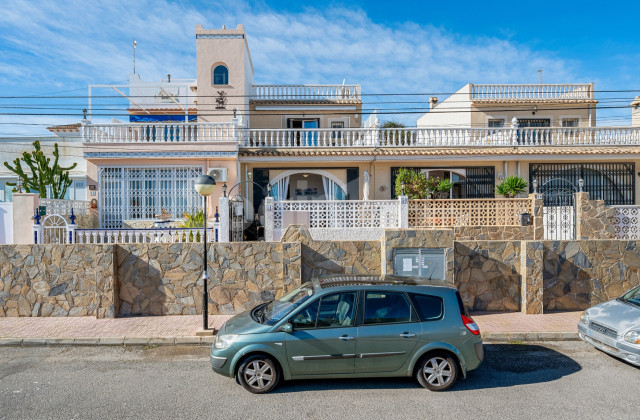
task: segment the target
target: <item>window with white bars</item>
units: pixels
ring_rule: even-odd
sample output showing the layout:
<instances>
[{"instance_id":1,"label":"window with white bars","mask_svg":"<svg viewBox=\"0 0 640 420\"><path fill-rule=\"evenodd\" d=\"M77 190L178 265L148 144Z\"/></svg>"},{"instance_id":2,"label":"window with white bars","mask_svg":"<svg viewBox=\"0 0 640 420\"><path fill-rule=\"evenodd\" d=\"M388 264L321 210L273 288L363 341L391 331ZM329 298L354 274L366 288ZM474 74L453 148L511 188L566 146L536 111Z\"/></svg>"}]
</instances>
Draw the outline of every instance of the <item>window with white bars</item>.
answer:
<instances>
[{"instance_id":1,"label":"window with white bars","mask_svg":"<svg viewBox=\"0 0 640 420\"><path fill-rule=\"evenodd\" d=\"M491 128L499 128L504 127L505 121L504 119L489 119L488 122L488 127Z\"/></svg>"},{"instance_id":2,"label":"window with white bars","mask_svg":"<svg viewBox=\"0 0 640 420\"><path fill-rule=\"evenodd\" d=\"M579 118L563 118L562 121L562 127L578 127L579 125Z\"/></svg>"},{"instance_id":3,"label":"window with white bars","mask_svg":"<svg viewBox=\"0 0 640 420\"><path fill-rule=\"evenodd\" d=\"M100 223L102 228L123 228L123 220L155 220L156 216L164 209L171 214L172 219L182 219L184 213L191 213L201 208L202 200L194 188L194 181L204 171L202 166L175 166L173 167L101 167L99 173L100 195Z\"/></svg>"}]
</instances>

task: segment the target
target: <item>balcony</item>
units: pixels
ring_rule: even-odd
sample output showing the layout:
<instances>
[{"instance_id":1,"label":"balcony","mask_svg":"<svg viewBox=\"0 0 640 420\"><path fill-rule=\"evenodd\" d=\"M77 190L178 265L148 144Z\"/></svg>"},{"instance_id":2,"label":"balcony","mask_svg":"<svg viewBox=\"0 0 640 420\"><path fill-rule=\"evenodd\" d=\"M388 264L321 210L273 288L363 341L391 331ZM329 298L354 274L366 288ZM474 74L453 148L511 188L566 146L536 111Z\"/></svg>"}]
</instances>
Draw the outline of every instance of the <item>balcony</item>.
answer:
<instances>
[{"instance_id":1,"label":"balcony","mask_svg":"<svg viewBox=\"0 0 640 420\"><path fill-rule=\"evenodd\" d=\"M101 124L90 124L82 126L82 133L83 141L87 143L167 143L222 142L235 141L237 134L237 127L231 123L173 123L123 123Z\"/></svg>"},{"instance_id":2,"label":"balcony","mask_svg":"<svg viewBox=\"0 0 640 420\"><path fill-rule=\"evenodd\" d=\"M211 142L232 143L241 148L254 149L307 148L362 148L385 147L389 148L440 147L494 147L517 146L525 147L546 146L622 146L631 145L640 146L640 127L581 127L537 128L346 128L276 129L248 129L238 127L232 123L119 123L115 124L89 124L82 127L83 142L108 144L119 143L154 143L159 144L174 143L178 144Z\"/></svg>"},{"instance_id":3,"label":"balcony","mask_svg":"<svg viewBox=\"0 0 640 420\"><path fill-rule=\"evenodd\" d=\"M253 85L251 101L304 101L311 102L320 101L357 102L361 101L361 85L346 85Z\"/></svg>"},{"instance_id":4,"label":"balcony","mask_svg":"<svg viewBox=\"0 0 640 420\"><path fill-rule=\"evenodd\" d=\"M593 84L471 84L471 100L475 102L505 102L556 101L560 102L573 101L593 101L594 97Z\"/></svg>"}]
</instances>

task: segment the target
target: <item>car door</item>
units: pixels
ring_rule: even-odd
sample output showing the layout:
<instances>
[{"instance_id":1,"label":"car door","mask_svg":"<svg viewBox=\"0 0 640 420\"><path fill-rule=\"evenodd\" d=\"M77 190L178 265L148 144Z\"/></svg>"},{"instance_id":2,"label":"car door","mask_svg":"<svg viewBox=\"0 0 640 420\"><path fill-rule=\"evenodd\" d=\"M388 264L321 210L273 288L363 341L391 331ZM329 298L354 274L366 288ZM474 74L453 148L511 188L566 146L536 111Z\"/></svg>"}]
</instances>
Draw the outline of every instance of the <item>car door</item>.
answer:
<instances>
[{"instance_id":1,"label":"car door","mask_svg":"<svg viewBox=\"0 0 640 420\"><path fill-rule=\"evenodd\" d=\"M422 332L422 327L404 292L372 291L365 291L363 298L363 317L357 333L355 373L393 372L401 368L414 349Z\"/></svg>"},{"instance_id":2,"label":"car door","mask_svg":"<svg viewBox=\"0 0 640 420\"><path fill-rule=\"evenodd\" d=\"M293 376L306 375L339 374L349 374L354 372L355 346L357 330L355 326L355 309L357 302L357 292L344 292L327 295L311 303L297 313L293 315L290 321L293 326L293 333L287 334L286 345L287 359L290 371Z\"/></svg>"}]
</instances>

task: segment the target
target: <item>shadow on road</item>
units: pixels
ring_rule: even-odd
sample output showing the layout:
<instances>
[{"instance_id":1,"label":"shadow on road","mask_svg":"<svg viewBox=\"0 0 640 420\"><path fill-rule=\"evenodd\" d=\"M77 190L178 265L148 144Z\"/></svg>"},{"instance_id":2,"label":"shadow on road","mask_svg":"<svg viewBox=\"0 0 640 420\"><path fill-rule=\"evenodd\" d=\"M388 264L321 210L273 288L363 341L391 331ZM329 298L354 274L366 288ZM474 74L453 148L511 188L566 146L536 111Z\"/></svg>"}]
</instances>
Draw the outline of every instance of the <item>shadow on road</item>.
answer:
<instances>
[{"instance_id":1,"label":"shadow on road","mask_svg":"<svg viewBox=\"0 0 640 420\"><path fill-rule=\"evenodd\" d=\"M485 359L483 363L478 369L468 372L466 380L461 380L448 392L504 387L549 382L577 372L581 370L581 366L571 358L550 348L538 345L502 344L485 344ZM402 389L421 388L414 378L403 377L399 378L330 379L316 380L300 380L283 382L276 388L275 393L286 393L335 389Z\"/></svg>"}]
</instances>

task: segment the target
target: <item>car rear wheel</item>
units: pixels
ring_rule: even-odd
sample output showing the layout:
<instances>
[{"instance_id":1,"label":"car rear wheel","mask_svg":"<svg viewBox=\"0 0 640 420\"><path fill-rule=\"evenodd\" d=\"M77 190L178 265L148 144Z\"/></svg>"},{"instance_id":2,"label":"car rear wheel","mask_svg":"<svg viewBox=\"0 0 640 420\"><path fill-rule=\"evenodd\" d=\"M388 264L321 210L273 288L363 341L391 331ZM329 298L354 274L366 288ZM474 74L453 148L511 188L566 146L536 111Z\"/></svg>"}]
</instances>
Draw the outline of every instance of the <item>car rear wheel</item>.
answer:
<instances>
[{"instance_id":1,"label":"car rear wheel","mask_svg":"<svg viewBox=\"0 0 640 420\"><path fill-rule=\"evenodd\" d=\"M267 393L273 390L277 385L280 379L280 373L277 364L269 357L261 355L256 355L246 359L241 363L236 376L237 381L248 391L257 394Z\"/></svg>"},{"instance_id":2,"label":"car rear wheel","mask_svg":"<svg viewBox=\"0 0 640 420\"><path fill-rule=\"evenodd\" d=\"M434 353L426 356L422 359L416 372L416 377L418 381L423 387L433 391L443 391L448 389L453 386L457 378L457 365L452 356L442 353Z\"/></svg>"}]
</instances>

